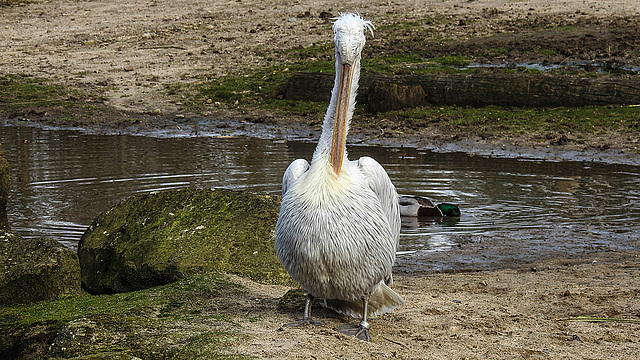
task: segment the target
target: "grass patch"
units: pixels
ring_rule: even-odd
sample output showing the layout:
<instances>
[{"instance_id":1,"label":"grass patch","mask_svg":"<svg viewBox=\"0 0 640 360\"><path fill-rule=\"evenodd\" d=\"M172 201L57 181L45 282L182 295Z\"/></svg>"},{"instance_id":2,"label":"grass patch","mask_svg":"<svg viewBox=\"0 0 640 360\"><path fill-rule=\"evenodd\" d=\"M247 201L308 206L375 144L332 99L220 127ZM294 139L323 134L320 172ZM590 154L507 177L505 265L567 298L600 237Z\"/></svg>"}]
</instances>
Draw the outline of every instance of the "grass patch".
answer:
<instances>
[{"instance_id":1,"label":"grass patch","mask_svg":"<svg viewBox=\"0 0 640 360\"><path fill-rule=\"evenodd\" d=\"M379 117L385 117L412 128L432 126L453 134L465 134L465 136L498 137L509 135L524 135L533 133L544 134L573 134L579 138L591 135L600 135L612 132L619 132L623 133L640 130L640 112L634 107L621 105L613 106L566 107L548 108L514 108L490 106L480 108L452 106L434 107L426 107L400 111L395 111L379 114Z\"/></svg>"},{"instance_id":2,"label":"grass patch","mask_svg":"<svg viewBox=\"0 0 640 360\"><path fill-rule=\"evenodd\" d=\"M207 103L243 109L258 106L273 109L279 109L285 112L306 113L317 110L317 106L312 103L283 100L281 94L287 81L297 71L324 72L334 72L334 62L326 60L314 60L306 62L298 62L256 69L252 70L241 76L227 76L214 81L204 82L198 86L192 99L185 101L185 105L192 111L200 111L206 108ZM306 53L313 53L315 50L305 49Z\"/></svg>"},{"instance_id":3,"label":"grass patch","mask_svg":"<svg viewBox=\"0 0 640 360\"><path fill-rule=\"evenodd\" d=\"M45 108L55 106L59 106L67 103L74 94L59 86L50 85L45 79L14 75L5 75L0 78L0 103L6 112L11 112L16 110Z\"/></svg>"},{"instance_id":4,"label":"grass patch","mask_svg":"<svg viewBox=\"0 0 640 360\"><path fill-rule=\"evenodd\" d=\"M464 57L460 56L442 56L444 57L440 57L432 58L431 61L432 61L439 64L444 66L461 67L468 66L470 63L470 61Z\"/></svg>"},{"instance_id":5,"label":"grass patch","mask_svg":"<svg viewBox=\"0 0 640 360\"><path fill-rule=\"evenodd\" d=\"M367 71L377 73L389 73L391 74L399 72L400 69L407 67L407 65L424 63L425 59L418 54L408 54L398 53L396 54L390 54L385 56L371 57L364 57L362 60L362 67Z\"/></svg>"},{"instance_id":6,"label":"grass patch","mask_svg":"<svg viewBox=\"0 0 640 360\"><path fill-rule=\"evenodd\" d=\"M540 55L547 56L554 56L558 55L558 54L557 50L553 49L533 49L533 52Z\"/></svg>"},{"instance_id":7,"label":"grass patch","mask_svg":"<svg viewBox=\"0 0 640 360\"><path fill-rule=\"evenodd\" d=\"M68 122L74 122L80 120L94 119L98 115L104 113L106 108L102 103L103 99L101 95L96 93L91 94L78 89L74 89L54 84L47 79L10 74L8 75L0 75L0 111L8 117L31 117L39 119L64 119Z\"/></svg>"}]
</instances>

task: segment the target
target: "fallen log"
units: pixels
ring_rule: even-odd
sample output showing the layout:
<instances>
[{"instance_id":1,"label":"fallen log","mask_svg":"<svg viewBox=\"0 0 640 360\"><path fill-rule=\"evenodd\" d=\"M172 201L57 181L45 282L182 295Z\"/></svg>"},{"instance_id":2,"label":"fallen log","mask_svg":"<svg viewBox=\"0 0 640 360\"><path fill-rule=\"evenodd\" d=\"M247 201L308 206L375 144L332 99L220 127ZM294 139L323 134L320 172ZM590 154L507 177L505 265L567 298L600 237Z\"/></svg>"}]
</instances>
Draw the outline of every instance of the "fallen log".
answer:
<instances>
[{"instance_id":1,"label":"fallen log","mask_svg":"<svg viewBox=\"0 0 640 360\"><path fill-rule=\"evenodd\" d=\"M428 104L472 106L478 107L490 105L529 107L577 106L623 104L640 104L640 79L606 78L588 78L565 75L510 73L477 73L471 74L394 75L362 74L357 101L364 106L367 111L376 112L423 106ZM333 83L334 73L324 73L298 72L291 77L285 87L283 96L287 99L314 101L329 101Z\"/></svg>"}]
</instances>

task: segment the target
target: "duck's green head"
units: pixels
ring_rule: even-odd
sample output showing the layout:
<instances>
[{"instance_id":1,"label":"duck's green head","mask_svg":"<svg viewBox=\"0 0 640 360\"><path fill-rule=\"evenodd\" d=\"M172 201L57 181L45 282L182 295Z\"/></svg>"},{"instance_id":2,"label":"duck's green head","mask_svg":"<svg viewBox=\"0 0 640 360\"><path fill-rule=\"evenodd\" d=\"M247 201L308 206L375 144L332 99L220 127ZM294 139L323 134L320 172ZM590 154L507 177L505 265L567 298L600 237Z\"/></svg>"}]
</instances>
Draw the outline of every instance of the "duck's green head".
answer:
<instances>
[{"instance_id":1,"label":"duck's green head","mask_svg":"<svg viewBox=\"0 0 640 360\"><path fill-rule=\"evenodd\" d=\"M461 212L458 206L457 206L453 204L446 203L442 203L437 205L437 206L440 210L442 212L443 216L452 217L459 217L461 216Z\"/></svg>"}]
</instances>

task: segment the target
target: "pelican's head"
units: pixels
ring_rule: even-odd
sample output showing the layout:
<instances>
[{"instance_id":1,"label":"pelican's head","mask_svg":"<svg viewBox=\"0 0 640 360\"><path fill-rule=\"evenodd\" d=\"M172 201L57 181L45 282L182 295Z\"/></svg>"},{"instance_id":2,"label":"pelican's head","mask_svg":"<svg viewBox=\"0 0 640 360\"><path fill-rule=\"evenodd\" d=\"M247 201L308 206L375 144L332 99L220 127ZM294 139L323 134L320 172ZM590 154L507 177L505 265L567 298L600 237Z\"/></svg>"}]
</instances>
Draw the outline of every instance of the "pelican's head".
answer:
<instances>
[{"instance_id":1,"label":"pelican's head","mask_svg":"<svg viewBox=\"0 0 640 360\"><path fill-rule=\"evenodd\" d=\"M339 15L333 25L334 39L337 60L344 64L348 64L352 65L360 55L366 42L365 33L368 29L373 37L374 26L370 21L363 19L360 15L349 13Z\"/></svg>"},{"instance_id":2,"label":"pelican's head","mask_svg":"<svg viewBox=\"0 0 640 360\"><path fill-rule=\"evenodd\" d=\"M336 103L329 106L335 106L335 115L331 147L331 166L336 176L340 174L345 152L346 136L350 119L350 106L355 104L355 92L359 75L359 62L361 53L366 41L365 33L368 29L373 36L373 24L356 14L346 13L339 16L334 23L333 27L336 52ZM355 68L356 70L356 85L352 86Z\"/></svg>"}]
</instances>

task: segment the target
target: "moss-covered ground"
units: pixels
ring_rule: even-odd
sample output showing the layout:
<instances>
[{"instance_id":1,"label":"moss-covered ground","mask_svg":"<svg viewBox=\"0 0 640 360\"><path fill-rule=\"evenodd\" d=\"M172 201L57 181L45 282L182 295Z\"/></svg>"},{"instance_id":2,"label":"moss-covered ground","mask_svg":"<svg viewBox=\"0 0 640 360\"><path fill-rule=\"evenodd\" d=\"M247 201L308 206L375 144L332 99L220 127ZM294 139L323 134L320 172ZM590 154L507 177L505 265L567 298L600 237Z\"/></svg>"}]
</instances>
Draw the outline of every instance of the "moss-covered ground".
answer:
<instances>
[{"instance_id":1,"label":"moss-covered ground","mask_svg":"<svg viewBox=\"0 0 640 360\"><path fill-rule=\"evenodd\" d=\"M0 98L1 114L7 117L31 118L62 125L72 126L97 124L106 115L114 114L115 112L102 103L103 101L101 93L60 85L53 79L38 78L24 75L8 74L0 75Z\"/></svg>"},{"instance_id":2,"label":"moss-covered ground","mask_svg":"<svg viewBox=\"0 0 640 360\"><path fill-rule=\"evenodd\" d=\"M190 278L171 284L128 293L95 296L85 293L67 296L54 300L0 308L0 358L9 358L28 346L32 349L30 353L43 358L97 356L104 358L116 358L127 355L145 359L198 359L245 358L224 353L223 349L226 342L235 341L240 337L236 320L247 317L248 310L240 302L248 295L243 287L230 281L224 275L204 275ZM18 340L21 345L17 348L10 348ZM43 346L34 354L33 347ZM46 343L54 344L49 347Z\"/></svg>"}]
</instances>

